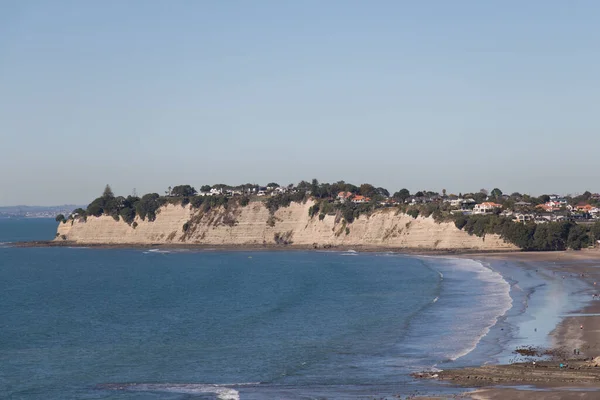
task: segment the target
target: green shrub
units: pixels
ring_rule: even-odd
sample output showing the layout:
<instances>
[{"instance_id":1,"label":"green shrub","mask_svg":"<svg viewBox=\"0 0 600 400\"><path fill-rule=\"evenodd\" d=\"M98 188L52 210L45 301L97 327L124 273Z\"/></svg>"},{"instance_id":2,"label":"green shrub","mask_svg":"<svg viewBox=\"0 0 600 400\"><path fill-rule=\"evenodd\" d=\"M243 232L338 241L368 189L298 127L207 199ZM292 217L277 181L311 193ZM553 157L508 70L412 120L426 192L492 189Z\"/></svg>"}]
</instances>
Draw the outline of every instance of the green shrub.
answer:
<instances>
[{"instance_id":1,"label":"green shrub","mask_svg":"<svg viewBox=\"0 0 600 400\"><path fill-rule=\"evenodd\" d=\"M201 207L204 201L204 196L194 196L190 198L191 207L196 209Z\"/></svg>"},{"instance_id":2,"label":"green shrub","mask_svg":"<svg viewBox=\"0 0 600 400\"><path fill-rule=\"evenodd\" d=\"M156 215L156 211L163 203L157 193L151 193L143 196L139 201L135 203L136 214L143 220L147 217L149 221L154 221Z\"/></svg>"},{"instance_id":3,"label":"green shrub","mask_svg":"<svg viewBox=\"0 0 600 400\"><path fill-rule=\"evenodd\" d=\"M454 223L457 229L462 230L467 223L467 219L464 215L460 214L455 220Z\"/></svg>"},{"instance_id":4,"label":"green shrub","mask_svg":"<svg viewBox=\"0 0 600 400\"><path fill-rule=\"evenodd\" d=\"M283 207L287 207L293 202L303 202L306 198L306 192L301 191L294 193L288 193L276 195L269 198L265 201L265 205L272 214L276 212L279 208Z\"/></svg>"},{"instance_id":5,"label":"green shrub","mask_svg":"<svg viewBox=\"0 0 600 400\"><path fill-rule=\"evenodd\" d=\"M131 225L135 218L135 211L134 209L129 207L125 207L118 213L121 217L126 223Z\"/></svg>"},{"instance_id":6,"label":"green shrub","mask_svg":"<svg viewBox=\"0 0 600 400\"><path fill-rule=\"evenodd\" d=\"M354 208L352 207L344 207L342 210L342 214L344 218L347 223L352 223L354 220Z\"/></svg>"},{"instance_id":7,"label":"green shrub","mask_svg":"<svg viewBox=\"0 0 600 400\"><path fill-rule=\"evenodd\" d=\"M419 215L419 210L415 208L414 208L407 210L406 214L416 219Z\"/></svg>"}]
</instances>

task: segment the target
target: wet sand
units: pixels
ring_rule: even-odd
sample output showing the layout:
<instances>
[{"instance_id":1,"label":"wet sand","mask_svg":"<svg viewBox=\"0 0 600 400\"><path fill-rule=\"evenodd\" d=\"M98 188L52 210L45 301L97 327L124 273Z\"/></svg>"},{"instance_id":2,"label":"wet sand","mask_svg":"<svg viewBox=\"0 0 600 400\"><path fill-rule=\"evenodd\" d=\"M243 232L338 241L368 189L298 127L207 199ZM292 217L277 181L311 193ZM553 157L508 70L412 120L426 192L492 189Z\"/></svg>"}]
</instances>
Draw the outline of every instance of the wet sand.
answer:
<instances>
[{"instance_id":1,"label":"wet sand","mask_svg":"<svg viewBox=\"0 0 600 400\"><path fill-rule=\"evenodd\" d=\"M470 398L474 400L507 400L505 399L522 400L541 399L550 400L565 400L588 399L596 399L600 398L600 393L590 388L579 391L570 390L567 388L557 388L550 391L539 391L508 389L482 389L470 394Z\"/></svg>"}]
</instances>

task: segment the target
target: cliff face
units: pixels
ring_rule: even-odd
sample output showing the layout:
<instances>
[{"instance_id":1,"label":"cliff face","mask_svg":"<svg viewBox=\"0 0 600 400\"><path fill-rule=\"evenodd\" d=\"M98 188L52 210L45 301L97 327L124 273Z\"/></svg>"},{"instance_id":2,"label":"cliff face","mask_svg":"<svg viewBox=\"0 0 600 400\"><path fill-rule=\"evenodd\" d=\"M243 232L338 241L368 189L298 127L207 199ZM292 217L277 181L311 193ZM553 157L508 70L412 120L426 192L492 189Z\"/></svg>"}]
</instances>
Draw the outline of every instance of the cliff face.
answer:
<instances>
[{"instance_id":1,"label":"cliff face","mask_svg":"<svg viewBox=\"0 0 600 400\"><path fill-rule=\"evenodd\" d=\"M321 247L325 245L342 246L361 246L406 249L514 250L518 249L513 245L505 242L496 235L488 235L483 239L458 230L452 223L437 223L431 218L419 217L415 219L405 214L397 214L397 209L381 209L368 216L362 216L347 226L340 217L328 215L321 221L317 216L310 218L307 211L313 203L309 201L303 204L293 202L289 207L281 208L272 216L261 202L253 202L245 207L237 206L214 210L204 213L198 210L192 210L189 205L184 207L171 205L162 207L154 222L144 221L137 217L135 228L122 221L116 221L110 216L88 217L86 222L77 220L59 224L57 240L67 240L82 244L195 244L218 245L252 245L273 244L286 242L295 245L310 246L315 244Z\"/></svg>"}]
</instances>

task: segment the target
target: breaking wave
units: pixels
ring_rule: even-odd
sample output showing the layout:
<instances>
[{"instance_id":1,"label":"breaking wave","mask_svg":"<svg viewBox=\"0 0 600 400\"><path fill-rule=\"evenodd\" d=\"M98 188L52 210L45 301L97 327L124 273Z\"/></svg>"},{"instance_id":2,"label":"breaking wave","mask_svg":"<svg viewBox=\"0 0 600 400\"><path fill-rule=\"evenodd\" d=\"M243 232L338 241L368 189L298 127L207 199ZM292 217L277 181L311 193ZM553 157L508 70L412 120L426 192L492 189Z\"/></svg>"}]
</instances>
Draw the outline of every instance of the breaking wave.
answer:
<instances>
[{"instance_id":1,"label":"breaking wave","mask_svg":"<svg viewBox=\"0 0 600 400\"><path fill-rule=\"evenodd\" d=\"M149 383L111 383L98 385L97 389L108 390L136 391L145 392L163 392L189 394L206 394L211 393L216 394L218 399L223 400L240 400L239 392L230 386L246 386L257 385L260 383L254 383L219 384L202 384L186 383L182 384L170 383L155 384Z\"/></svg>"},{"instance_id":2,"label":"breaking wave","mask_svg":"<svg viewBox=\"0 0 600 400\"><path fill-rule=\"evenodd\" d=\"M454 361L472 352L495 324L512 306L512 299L510 295L510 284L497 272L477 261L468 259L448 258L438 258L432 267L436 270L442 280L441 292L432 302L431 307L425 311L420 320L414 327L413 340L424 335L429 336L431 355L441 361ZM438 334L445 331L444 335ZM453 339L448 341L448 336Z\"/></svg>"}]
</instances>

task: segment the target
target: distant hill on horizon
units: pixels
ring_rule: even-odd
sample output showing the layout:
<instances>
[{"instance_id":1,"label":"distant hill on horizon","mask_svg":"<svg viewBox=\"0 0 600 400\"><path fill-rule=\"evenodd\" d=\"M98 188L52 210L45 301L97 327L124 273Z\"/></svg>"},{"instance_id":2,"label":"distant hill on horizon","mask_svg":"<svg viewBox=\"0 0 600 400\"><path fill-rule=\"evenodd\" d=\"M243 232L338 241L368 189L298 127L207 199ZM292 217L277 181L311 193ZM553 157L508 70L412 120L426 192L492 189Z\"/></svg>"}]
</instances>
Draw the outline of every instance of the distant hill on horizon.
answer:
<instances>
[{"instance_id":1,"label":"distant hill on horizon","mask_svg":"<svg viewBox=\"0 0 600 400\"><path fill-rule=\"evenodd\" d=\"M20 217L43 218L52 218L59 214L67 215L77 208L85 208L86 206L66 204L65 205L47 206L30 206L26 205L6 206L0 206L0 217L6 218L7 217Z\"/></svg>"},{"instance_id":2,"label":"distant hill on horizon","mask_svg":"<svg viewBox=\"0 0 600 400\"><path fill-rule=\"evenodd\" d=\"M4 206L0 206L0 211L10 211L22 209L31 210L44 210L57 209L61 209L74 208L72 209L80 208L84 208L87 206L85 205L63 204L65 205L53 205L49 206L39 205L24 205Z\"/></svg>"}]
</instances>

